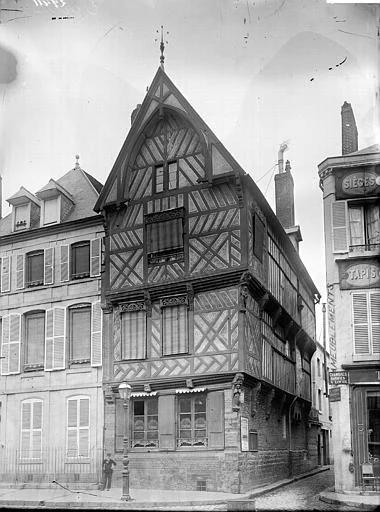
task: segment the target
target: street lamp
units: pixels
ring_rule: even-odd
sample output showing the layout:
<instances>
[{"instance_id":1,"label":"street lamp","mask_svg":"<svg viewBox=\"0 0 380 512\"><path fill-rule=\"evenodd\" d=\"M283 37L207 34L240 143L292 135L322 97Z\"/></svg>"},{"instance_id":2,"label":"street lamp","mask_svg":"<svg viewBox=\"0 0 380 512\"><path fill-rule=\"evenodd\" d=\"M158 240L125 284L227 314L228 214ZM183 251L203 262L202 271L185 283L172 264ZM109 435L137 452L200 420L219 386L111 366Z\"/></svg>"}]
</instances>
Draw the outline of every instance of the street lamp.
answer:
<instances>
[{"instance_id":1,"label":"street lamp","mask_svg":"<svg viewBox=\"0 0 380 512\"><path fill-rule=\"evenodd\" d=\"M130 385L125 382L121 382L118 388L120 396L123 401L124 413L124 426L123 449L123 459L122 482L122 493L121 500L128 501L132 499L129 493L129 471L128 446L129 414L128 415L129 403L132 389Z\"/></svg>"}]
</instances>

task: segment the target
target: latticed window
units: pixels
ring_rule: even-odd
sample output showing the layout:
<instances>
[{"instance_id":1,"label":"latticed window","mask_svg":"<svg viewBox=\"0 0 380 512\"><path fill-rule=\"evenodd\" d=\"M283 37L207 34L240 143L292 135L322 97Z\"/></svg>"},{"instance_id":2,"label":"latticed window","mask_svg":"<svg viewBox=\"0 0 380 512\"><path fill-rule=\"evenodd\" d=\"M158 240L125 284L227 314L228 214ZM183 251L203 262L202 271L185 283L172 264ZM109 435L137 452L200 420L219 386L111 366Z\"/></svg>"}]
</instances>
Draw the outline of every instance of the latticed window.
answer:
<instances>
[{"instance_id":1,"label":"latticed window","mask_svg":"<svg viewBox=\"0 0 380 512\"><path fill-rule=\"evenodd\" d=\"M90 402L89 397L79 396L81 397L74 397L67 400L67 457L89 457L89 444L90 422L89 410Z\"/></svg>"},{"instance_id":2,"label":"latticed window","mask_svg":"<svg viewBox=\"0 0 380 512\"><path fill-rule=\"evenodd\" d=\"M157 193L178 188L178 164L176 160L171 162L167 162L163 164L155 166L155 192Z\"/></svg>"},{"instance_id":3,"label":"latticed window","mask_svg":"<svg viewBox=\"0 0 380 512\"><path fill-rule=\"evenodd\" d=\"M159 443L158 418L158 398L151 398L144 400L133 400L132 436L131 445L134 448L143 448L141 447L157 448Z\"/></svg>"},{"instance_id":4,"label":"latticed window","mask_svg":"<svg viewBox=\"0 0 380 512\"><path fill-rule=\"evenodd\" d=\"M21 459L41 459L42 443L42 416L43 404L42 400L32 399L30 400L26 400L22 402L21 415L21 432L20 455Z\"/></svg>"},{"instance_id":5,"label":"latticed window","mask_svg":"<svg viewBox=\"0 0 380 512\"><path fill-rule=\"evenodd\" d=\"M171 355L184 353L188 353L188 313L187 296L181 296L179 297L170 297L161 301L162 315L162 323L163 355Z\"/></svg>"},{"instance_id":6,"label":"latticed window","mask_svg":"<svg viewBox=\"0 0 380 512\"><path fill-rule=\"evenodd\" d=\"M197 394L193 396L182 396L178 398L178 434L177 443L178 447L195 446L207 446L207 433L206 410L206 395L202 394Z\"/></svg>"},{"instance_id":7,"label":"latticed window","mask_svg":"<svg viewBox=\"0 0 380 512\"><path fill-rule=\"evenodd\" d=\"M33 286L42 285L44 281L44 251L36 251L26 254L26 286Z\"/></svg>"}]
</instances>

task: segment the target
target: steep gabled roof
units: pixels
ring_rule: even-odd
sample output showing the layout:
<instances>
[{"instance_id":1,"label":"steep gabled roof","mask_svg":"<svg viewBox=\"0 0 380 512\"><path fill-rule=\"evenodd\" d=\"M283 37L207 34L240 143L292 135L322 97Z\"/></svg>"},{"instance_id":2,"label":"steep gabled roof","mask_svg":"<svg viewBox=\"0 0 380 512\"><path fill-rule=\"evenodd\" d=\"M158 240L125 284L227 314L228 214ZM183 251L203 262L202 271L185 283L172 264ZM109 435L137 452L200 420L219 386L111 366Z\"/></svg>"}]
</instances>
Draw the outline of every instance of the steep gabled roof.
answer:
<instances>
[{"instance_id":1,"label":"steep gabled roof","mask_svg":"<svg viewBox=\"0 0 380 512\"><path fill-rule=\"evenodd\" d=\"M50 179L48 183L46 185L36 192L36 196L40 198L44 199L52 195L53 194L61 193L73 202L74 202L72 195L63 187L56 181L54 179Z\"/></svg>"},{"instance_id":2,"label":"steep gabled roof","mask_svg":"<svg viewBox=\"0 0 380 512\"><path fill-rule=\"evenodd\" d=\"M208 126L197 113L186 99L173 83L161 67L157 71L152 83L137 114L129 132L95 206L94 210L98 212L107 204L125 202L124 189L122 182L124 178L123 174L127 173L128 160L144 128L154 116L166 109L176 112L192 125L197 132L209 155L212 171L212 176L233 173L246 174Z\"/></svg>"},{"instance_id":3,"label":"steep gabled roof","mask_svg":"<svg viewBox=\"0 0 380 512\"><path fill-rule=\"evenodd\" d=\"M31 201L40 206L40 202L38 198L33 194L26 189L25 187L21 186L19 190L9 198L7 200L8 203L15 206L22 204L26 202Z\"/></svg>"}]
</instances>

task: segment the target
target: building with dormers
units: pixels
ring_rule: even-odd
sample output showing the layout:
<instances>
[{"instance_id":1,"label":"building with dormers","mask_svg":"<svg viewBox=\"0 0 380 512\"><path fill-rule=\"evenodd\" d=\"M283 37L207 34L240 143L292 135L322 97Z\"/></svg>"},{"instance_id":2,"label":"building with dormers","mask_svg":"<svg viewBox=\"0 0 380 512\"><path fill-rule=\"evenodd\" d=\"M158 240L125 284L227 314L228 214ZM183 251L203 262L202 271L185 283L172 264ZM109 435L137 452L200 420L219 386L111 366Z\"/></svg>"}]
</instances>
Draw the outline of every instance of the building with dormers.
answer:
<instances>
[{"instance_id":1,"label":"building with dormers","mask_svg":"<svg viewBox=\"0 0 380 512\"><path fill-rule=\"evenodd\" d=\"M94 213L93 208L102 186L98 181L81 169L77 161L76 167L57 180L52 180L34 195L23 187L6 201L13 207L11 213L0 220L0 251L1 265L0 288L1 355L0 399L1 411L0 436L0 473L2 482L24 483L51 482L54 478L59 482L98 482L100 475L103 440L102 343L102 314L100 304L100 284L103 227L101 216Z\"/></svg>"},{"instance_id":2,"label":"building with dormers","mask_svg":"<svg viewBox=\"0 0 380 512\"><path fill-rule=\"evenodd\" d=\"M380 144L358 150L358 133L351 105L345 102L342 108L342 156L328 157L318 165L321 188L323 195L330 358L331 365L329 394L333 419L333 439L335 482L335 490L339 492L362 491L379 492L380 486L380 231L379 208L380 184Z\"/></svg>"},{"instance_id":3,"label":"building with dormers","mask_svg":"<svg viewBox=\"0 0 380 512\"><path fill-rule=\"evenodd\" d=\"M126 382L132 386L130 414L127 422L131 486L145 488L173 488L243 492L255 486L316 467L316 438L309 414L311 407L311 358L315 350L315 306L319 293L300 259L297 249L300 236L298 227L290 226L288 235L253 180L242 169L160 67L142 103L132 114L132 126L94 209L103 214L105 223L105 264L102 288L104 326L105 450L115 453L121 468L124 428L123 405L118 392L119 383ZM289 166L282 193L293 191Z\"/></svg>"}]
</instances>

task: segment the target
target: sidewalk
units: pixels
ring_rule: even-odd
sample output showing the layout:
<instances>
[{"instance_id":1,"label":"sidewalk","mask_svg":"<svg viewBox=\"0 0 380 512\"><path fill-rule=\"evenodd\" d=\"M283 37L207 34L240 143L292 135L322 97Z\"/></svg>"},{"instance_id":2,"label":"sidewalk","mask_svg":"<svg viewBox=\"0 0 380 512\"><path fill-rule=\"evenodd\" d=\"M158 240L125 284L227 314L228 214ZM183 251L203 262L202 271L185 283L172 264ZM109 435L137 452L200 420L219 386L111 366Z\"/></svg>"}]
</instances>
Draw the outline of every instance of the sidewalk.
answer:
<instances>
[{"instance_id":1,"label":"sidewalk","mask_svg":"<svg viewBox=\"0 0 380 512\"><path fill-rule=\"evenodd\" d=\"M55 489L50 488L44 489L0 489L0 508L39 508L60 509L65 508L106 509L110 510L125 509L162 509L166 510L180 507L201 507L217 505L224 505L227 509L229 502L246 502L247 506L252 505L252 510L254 505L252 500L256 497L293 482L329 469L329 465L295 477L279 481L253 490L244 494L237 494L218 492L139 489L130 489L132 500L127 502L121 501L122 489L114 488L109 491L91 490L70 490L59 487Z\"/></svg>"},{"instance_id":2,"label":"sidewalk","mask_svg":"<svg viewBox=\"0 0 380 512\"><path fill-rule=\"evenodd\" d=\"M372 510L380 507L380 498L379 494L375 495L367 495L348 493L337 493L332 490L328 490L320 493L320 500L327 503L331 504L344 505L364 510Z\"/></svg>"}]
</instances>

